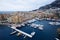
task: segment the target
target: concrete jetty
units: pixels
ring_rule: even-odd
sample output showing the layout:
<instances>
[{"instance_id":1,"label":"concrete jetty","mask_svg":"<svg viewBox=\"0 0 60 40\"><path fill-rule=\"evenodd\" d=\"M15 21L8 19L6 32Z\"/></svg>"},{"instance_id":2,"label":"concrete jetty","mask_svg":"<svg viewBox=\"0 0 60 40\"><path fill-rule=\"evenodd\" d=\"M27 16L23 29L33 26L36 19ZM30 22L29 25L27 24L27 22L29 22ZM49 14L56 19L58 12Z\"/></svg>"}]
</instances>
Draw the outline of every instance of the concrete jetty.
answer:
<instances>
[{"instance_id":1,"label":"concrete jetty","mask_svg":"<svg viewBox=\"0 0 60 40\"><path fill-rule=\"evenodd\" d=\"M13 29L29 37L32 38L32 35L26 33L20 30L16 29L16 27L10 27Z\"/></svg>"}]
</instances>

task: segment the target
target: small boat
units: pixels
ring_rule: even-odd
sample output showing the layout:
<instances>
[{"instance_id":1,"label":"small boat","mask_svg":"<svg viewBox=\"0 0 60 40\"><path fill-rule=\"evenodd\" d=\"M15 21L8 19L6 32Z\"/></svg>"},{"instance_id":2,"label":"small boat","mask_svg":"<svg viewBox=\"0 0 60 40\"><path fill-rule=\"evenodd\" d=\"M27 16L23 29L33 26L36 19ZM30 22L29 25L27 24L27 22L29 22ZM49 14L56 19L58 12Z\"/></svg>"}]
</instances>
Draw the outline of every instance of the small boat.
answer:
<instances>
[{"instance_id":1,"label":"small boat","mask_svg":"<svg viewBox=\"0 0 60 40\"><path fill-rule=\"evenodd\" d=\"M21 27L20 23L19 25L16 26Z\"/></svg>"},{"instance_id":2,"label":"small boat","mask_svg":"<svg viewBox=\"0 0 60 40\"><path fill-rule=\"evenodd\" d=\"M43 30L43 26L45 25L40 25L38 28L38 29Z\"/></svg>"},{"instance_id":3,"label":"small boat","mask_svg":"<svg viewBox=\"0 0 60 40\"><path fill-rule=\"evenodd\" d=\"M42 20L44 19L40 19L38 20Z\"/></svg>"},{"instance_id":4,"label":"small boat","mask_svg":"<svg viewBox=\"0 0 60 40\"><path fill-rule=\"evenodd\" d=\"M49 22L50 25L60 25L60 22Z\"/></svg>"},{"instance_id":5,"label":"small boat","mask_svg":"<svg viewBox=\"0 0 60 40\"><path fill-rule=\"evenodd\" d=\"M33 19L26 22L30 23L35 22L37 20Z\"/></svg>"},{"instance_id":6,"label":"small boat","mask_svg":"<svg viewBox=\"0 0 60 40\"><path fill-rule=\"evenodd\" d=\"M56 22L56 25L60 25L60 22Z\"/></svg>"},{"instance_id":7,"label":"small boat","mask_svg":"<svg viewBox=\"0 0 60 40\"><path fill-rule=\"evenodd\" d=\"M38 27L38 25L33 23L32 25L31 23L31 27L36 28Z\"/></svg>"},{"instance_id":8,"label":"small boat","mask_svg":"<svg viewBox=\"0 0 60 40\"><path fill-rule=\"evenodd\" d=\"M55 21L55 19L52 19L52 21Z\"/></svg>"},{"instance_id":9,"label":"small boat","mask_svg":"<svg viewBox=\"0 0 60 40\"><path fill-rule=\"evenodd\" d=\"M35 34L35 32L32 32L31 35L34 36Z\"/></svg>"},{"instance_id":10,"label":"small boat","mask_svg":"<svg viewBox=\"0 0 60 40\"><path fill-rule=\"evenodd\" d=\"M11 28L14 28L19 27L15 24L11 25Z\"/></svg>"},{"instance_id":11,"label":"small boat","mask_svg":"<svg viewBox=\"0 0 60 40\"><path fill-rule=\"evenodd\" d=\"M36 28L37 28L37 26L33 27Z\"/></svg>"},{"instance_id":12,"label":"small boat","mask_svg":"<svg viewBox=\"0 0 60 40\"><path fill-rule=\"evenodd\" d=\"M23 35L20 33L15 34L18 36Z\"/></svg>"},{"instance_id":13,"label":"small boat","mask_svg":"<svg viewBox=\"0 0 60 40\"><path fill-rule=\"evenodd\" d=\"M51 18L47 18L47 20L51 20Z\"/></svg>"},{"instance_id":14,"label":"small boat","mask_svg":"<svg viewBox=\"0 0 60 40\"><path fill-rule=\"evenodd\" d=\"M18 31L13 31L15 32L9 33L12 35L16 33Z\"/></svg>"},{"instance_id":15,"label":"small boat","mask_svg":"<svg viewBox=\"0 0 60 40\"><path fill-rule=\"evenodd\" d=\"M36 20L39 20L39 18L36 18Z\"/></svg>"},{"instance_id":16,"label":"small boat","mask_svg":"<svg viewBox=\"0 0 60 40\"><path fill-rule=\"evenodd\" d=\"M49 22L50 25L55 25L57 23L53 22Z\"/></svg>"},{"instance_id":17,"label":"small boat","mask_svg":"<svg viewBox=\"0 0 60 40\"><path fill-rule=\"evenodd\" d=\"M43 27L38 27L38 29L43 30Z\"/></svg>"},{"instance_id":18,"label":"small boat","mask_svg":"<svg viewBox=\"0 0 60 40\"><path fill-rule=\"evenodd\" d=\"M26 25L22 23L21 26L25 26Z\"/></svg>"},{"instance_id":19,"label":"small boat","mask_svg":"<svg viewBox=\"0 0 60 40\"><path fill-rule=\"evenodd\" d=\"M36 24L31 24L32 27L36 26L34 25Z\"/></svg>"},{"instance_id":20,"label":"small boat","mask_svg":"<svg viewBox=\"0 0 60 40\"><path fill-rule=\"evenodd\" d=\"M31 24L26 24L29 25Z\"/></svg>"},{"instance_id":21,"label":"small boat","mask_svg":"<svg viewBox=\"0 0 60 40\"><path fill-rule=\"evenodd\" d=\"M26 36L25 34L24 38L28 37Z\"/></svg>"}]
</instances>

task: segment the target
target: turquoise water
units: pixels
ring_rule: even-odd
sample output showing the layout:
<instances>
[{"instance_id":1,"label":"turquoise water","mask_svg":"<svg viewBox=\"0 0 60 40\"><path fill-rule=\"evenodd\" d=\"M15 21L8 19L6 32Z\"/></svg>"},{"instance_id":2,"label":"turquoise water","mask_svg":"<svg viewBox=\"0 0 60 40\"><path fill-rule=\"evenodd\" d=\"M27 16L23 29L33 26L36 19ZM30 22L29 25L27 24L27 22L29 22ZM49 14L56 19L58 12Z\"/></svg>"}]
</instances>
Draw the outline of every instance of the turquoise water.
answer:
<instances>
[{"instance_id":1,"label":"turquoise water","mask_svg":"<svg viewBox=\"0 0 60 40\"><path fill-rule=\"evenodd\" d=\"M31 32L35 31L37 33L31 38L28 37L24 38L24 36L19 36L19 37L15 35L17 34L11 35L9 34L13 31L15 30L13 30L6 25L0 25L0 40L55 40L55 39L57 36L56 29L59 28L60 28L60 25L56 26L57 25L51 25L47 24L51 21L41 20L43 21L37 21L33 23L40 24L44 25L44 30L42 31L38 29L35 29L30 26L27 25L19 29L30 34Z\"/></svg>"}]
</instances>

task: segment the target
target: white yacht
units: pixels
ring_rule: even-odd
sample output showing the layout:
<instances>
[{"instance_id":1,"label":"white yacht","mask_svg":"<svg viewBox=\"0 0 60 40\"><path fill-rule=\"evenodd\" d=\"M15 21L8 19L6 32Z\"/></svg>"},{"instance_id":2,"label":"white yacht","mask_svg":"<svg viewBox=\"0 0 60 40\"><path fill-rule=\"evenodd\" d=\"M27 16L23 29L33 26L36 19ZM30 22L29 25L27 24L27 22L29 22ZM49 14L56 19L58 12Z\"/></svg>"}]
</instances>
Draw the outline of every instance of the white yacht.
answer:
<instances>
[{"instance_id":1,"label":"white yacht","mask_svg":"<svg viewBox=\"0 0 60 40\"><path fill-rule=\"evenodd\" d=\"M55 25L55 22L49 22L50 25Z\"/></svg>"},{"instance_id":2,"label":"white yacht","mask_svg":"<svg viewBox=\"0 0 60 40\"><path fill-rule=\"evenodd\" d=\"M15 34L18 36L23 35L20 33Z\"/></svg>"},{"instance_id":3,"label":"white yacht","mask_svg":"<svg viewBox=\"0 0 60 40\"><path fill-rule=\"evenodd\" d=\"M38 29L43 30L43 27L38 27Z\"/></svg>"},{"instance_id":4,"label":"white yacht","mask_svg":"<svg viewBox=\"0 0 60 40\"><path fill-rule=\"evenodd\" d=\"M24 38L28 37L26 36L25 34Z\"/></svg>"},{"instance_id":5,"label":"white yacht","mask_svg":"<svg viewBox=\"0 0 60 40\"><path fill-rule=\"evenodd\" d=\"M34 36L35 34L35 32L32 32L31 35Z\"/></svg>"},{"instance_id":6,"label":"white yacht","mask_svg":"<svg viewBox=\"0 0 60 40\"><path fill-rule=\"evenodd\" d=\"M49 22L50 25L60 25L60 22Z\"/></svg>"},{"instance_id":7,"label":"white yacht","mask_svg":"<svg viewBox=\"0 0 60 40\"><path fill-rule=\"evenodd\" d=\"M21 25L19 24L16 26L21 27Z\"/></svg>"},{"instance_id":8,"label":"white yacht","mask_svg":"<svg viewBox=\"0 0 60 40\"><path fill-rule=\"evenodd\" d=\"M26 22L30 23L35 22L37 20L33 19Z\"/></svg>"},{"instance_id":9,"label":"white yacht","mask_svg":"<svg viewBox=\"0 0 60 40\"><path fill-rule=\"evenodd\" d=\"M23 24L22 22L21 26L25 26L24 22Z\"/></svg>"},{"instance_id":10,"label":"white yacht","mask_svg":"<svg viewBox=\"0 0 60 40\"><path fill-rule=\"evenodd\" d=\"M56 19L51 19L54 21Z\"/></svg>"},{"instance_id":11,"label":"white yacht","mask_svg":"<svg viewBox=\"0 0 60 40\"><path fill-rule=\"evenodd\" d=\"M43 25L40 25L38 28L38 29L43 30Z\"/></svg>"},{"instance_id":12,"label":"white yacht","mask_svg":"<svg viewBox=\"0 0 60 40\"><path fill-rule=\"evenodd\" d=\"M47 20L51 20L51 18L47 18Z\"/></svg>"},{"instance_id":13,"label":"white yacht","mask_svg":"<svg viewBox=\"0 0 60 40\"><path fill-rule=\"evenodd\" d=\"M30 25L34 28L37 28L38 26L38 25L33 23L33 24Z\"/></svg>"},{"instance_id":14,"label":"white yacht","mask_svg":"<svg viewBox=\"0 0 60 40\"><path fill-rule=\"evenodd\" d=\"M60 25L60 22L56 22L56 25Z\"/></svg>"}]
</instances>

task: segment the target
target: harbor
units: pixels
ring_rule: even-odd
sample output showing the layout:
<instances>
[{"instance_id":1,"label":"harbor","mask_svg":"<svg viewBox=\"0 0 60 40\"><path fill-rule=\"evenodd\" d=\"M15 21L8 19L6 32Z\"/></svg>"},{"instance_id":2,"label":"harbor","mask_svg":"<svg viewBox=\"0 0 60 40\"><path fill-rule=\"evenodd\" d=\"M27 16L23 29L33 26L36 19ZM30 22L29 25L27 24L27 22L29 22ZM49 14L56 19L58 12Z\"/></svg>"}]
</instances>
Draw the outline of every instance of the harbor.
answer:
<instances>
[{"instance_id":1,"label":"harbor","mask_svg":"<svg viewBox=\"0 0 60 40\"><path fill-rule=\"evenodd\" d=\"M3 38L1 38L2 40L6 39L6 40L17 40L18 39L18 40L56 40L57 37L57 33L56 32L57 32L57 28L60 28L60 25L50 25L49 22L53 22L53 21L46 21L46 20L41 20L41 21L36 20L35 22L33 22L30 24L29 25L26 25L23 27L23 26L19 27L16 29L16 28L14 28L11 26L10 28L9 26L5 26L5 28L3 29L3 31L2 31L2 29L0 29L0 31L1 33L0 33ZM43 25L43 30L42 31L40 29L38 29L38 26ZM29 36L26 35L25 33L28 33ZM32 27L32 24L34 24L35 26ZM32 37L32 35L31 34L36 34ZM23 35L21 31L23 31ZM17 31L17 33L15 34L16 31ZM3 28L2 25L1 28ZM34 28L36 26L36 28ZM5 33L4 35L3 33ZM13 34L12 36L11 34ZM9 37L8 39L7 37ZM30 38L31 36L32 38ZM22 30L20 31L20 30ZM2 33L2 32L4 32ZM11 32L13 32L11 33ZM19 33L19 32L21 32ZM24 32L26 32L24 33ZM20 25L19 25L20 26ZM12 27L12 28L11 28ZM18 31L17 31L18 30ZM19 32L18 32L19 31ZM5 32L6 32L6 33ZM32 32L33 32L33 33ZM20 35L20 36L19 35ZM5 38L4 38L5 37ZM4 38L4 39L3 39ZM26 39L25 39L26 38Z\"/></svg>"}]
</instances>

